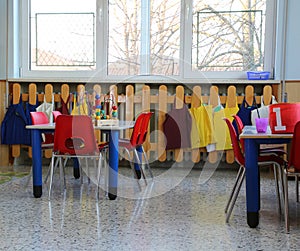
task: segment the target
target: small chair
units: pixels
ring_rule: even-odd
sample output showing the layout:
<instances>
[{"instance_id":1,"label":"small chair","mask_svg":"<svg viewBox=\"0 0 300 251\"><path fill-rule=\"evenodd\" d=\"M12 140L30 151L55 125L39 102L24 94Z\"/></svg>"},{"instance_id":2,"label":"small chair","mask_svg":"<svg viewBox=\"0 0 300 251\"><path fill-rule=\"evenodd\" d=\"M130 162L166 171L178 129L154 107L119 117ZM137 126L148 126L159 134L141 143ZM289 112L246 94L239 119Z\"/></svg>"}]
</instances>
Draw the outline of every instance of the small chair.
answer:
<instances>
[{"instance_id":1,"label":"small chair","mask_svg":"<svg viewBox=\"0 0 300 251\"><path fill-rule=\"evenodd\" d=\"M139 158L138 151L141 151L144 157L145 163L148 170L152 179L153 179L153 175L150 167L148 159L143 147L144 142L145 142L148 131L149 124L151 117L153 114L153 112L143 112L137 117L130 139L120 139L119 142L119 147L125 149L130 159L130 152L131 150L134 154L133 158L134 159L130 160L131 166L134 172L135 177L139 179L140 177L139 171L135 170L133 164L134 163L136 162L140 164ZM140 170L142 175L146 183L146 178L141 165ZM136 161L133 160L135 159Z\"/></svg>"},{"instance_id":2,"label":"small chair","mask_svg":"<svg viewBox=\"0 0 300 251\"><path fill-rule=\"evenodd\" d=\"M97 169L97 198L99 193L100 172L102 157L102 151L104 148L99 149L94 133L94 129L91 118L85 115L78 115L74 116L70 115L59 115L56 120L56 124L54 136L54 144L52 157L51 162L50 180L49 191L49 198L50 200L53 180L53 178L55 157L59 159L59 165L60 169L61 177L64 176L63 188L66 189L66 185L64 173L64 167L62 163L62 158L69 157L84 158L86 161L86 165L88 168L88 160L89 158L94 160L94 164ZM82 170L80 166L80 174L82 179ZM96 164L98 159L98 165Z\"/></svg>"},{"instance_id":3,"label":"small chair","mask_svg":"<svg viewBox=\"0 0 300 251\"><path fill-rule=\"evenodd\" d=\"M63 114L59 111L52 111L53 119L54 123L55 122L58 116L62 115Z\"/></svg>"},{"instance_id":4,"label":"small chair","mask_svg":"<svg viewBox=\"0 0 300 251\"><path fill-rule=\"evenodd\" d=\"M226 222L228 222L230 217L238 195L245 176L245 158L243 154L242 150L237 137L236 131L229 119L224 118L229 130L231 140L235 158L236 162L240 165L236 179L225 208L226 218ZM281 212L280 196L279 189L277 173L277 167L281 174L281 167L284 162L282 158L277 155L259 155L258 160L258 165L262 166L265 165L274 165L274 173L276 185L276 191L278 199L279 212Z\"/></svg>"},{"instance_id":5,"label":"small chair","mask_svg":"<svg viewBox=\"0 0 300 251\"><path fill-rule=\"evenodd\" d=\"M288 162L285 163L284 168L284 177L283 181L284 185L284 197L285 211L284 213L285 217L285 221L286 231L288 234L290 230L289 215L288 191L288 176L294 177L295 179L296 191L296 200L298 203L299 199L299 187L298 187L300 172L300 158L298 154L299 154L300 148L300 121L295 124L294 131L292 141L289 158L288 157Z\"/></svg>"},{"instance_id":6,"label":"small chair","mask_svg":"<svg viewBox=\"0 0 300 251\"><path fill-rule=\"evenodd\" d=\"M48 124L49 122L48 116L43 112L30 112L31 119L32 123L32 125L43 124ZM42 150L51 149L53 148L54 136L54 134L52 133L47 133L43 134Z\"/></svg>"}]
</instances>

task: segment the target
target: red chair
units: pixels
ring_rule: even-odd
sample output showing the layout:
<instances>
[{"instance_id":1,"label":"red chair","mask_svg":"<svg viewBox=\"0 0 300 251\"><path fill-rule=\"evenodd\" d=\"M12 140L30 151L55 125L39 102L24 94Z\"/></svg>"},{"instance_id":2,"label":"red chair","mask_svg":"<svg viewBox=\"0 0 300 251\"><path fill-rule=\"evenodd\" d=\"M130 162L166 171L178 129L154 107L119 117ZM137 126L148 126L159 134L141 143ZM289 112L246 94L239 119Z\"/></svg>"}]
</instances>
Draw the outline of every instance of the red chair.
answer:
<instances>
[{"instance_id":1,"label":"red chair","mask_svg":"<svg viewBox=\"0 0 300 251\"><path fill-rule=\"evenodd\" d=\"M133 158L130 162L136 178L140 178L140 176L139 171L135 170L133 164L134 163L143 164L139 162L139 158L138 151L141 151L143 155L145 162L145 164L150 174L151 178L153 178L153 176L149 163L146 152L144 150L143 145L146 139L146 138L148 131L149 124L151 117L153 114L153 112L143 112L137 117L130 139L120 139L119 142L119 147L125 149L130 159L130 152L132 151L134 154ZM146 178L141 165L140 166L140 170L142 175L146 182Z\"/></svg>"},{"instance_id":2,"label":"red chair","mask_svg":"<svg viewBox=\"0 0 300 251\"><path fill-rule=\"evenodd\" d=\"M235 129L229 119L224 118L229 130L233 149L236 162L240 165L240 167L233 187L228 201L225 208L226 218L226 222L228 222L230 217L238 195L245 176L245 159L240 145L238 139ZM280 197L278 181L277 172L277 168L281 175L281 167L284 163L283 159L276 155L260 155L258 158L258 165L262 166L265 165L274 165L274 173L276 185L276 191L278 199L279 212L281 212Z\"/></svg>"},{"instance_id":3,"label":"red chair","mask_svg":"<svg viewBox=\"0 0 300 251\"><path fill-rule=\"evenodd\" d=\"M85 115L78 115L74 116L70 115L59 115L56 120L56 124L54 136L54 144L52 157L51 162L50 180L49 193L49 199L51 194L53 179L54 168L54 164L55 158L59 158L59 162L61 177L64 176L64 190L66 187L64 172L64 168L62 162L62 158L68 158L72 157L80 159L84 158L86 161L86 166L88 169L88 159L93 159L95 168L97 168L97 197L99 193L100 171L102 159L102 151L104 148L99 149L94 133L94 129L92 121L90 117ZM82 181L82 169L80 165L80 169L81 183Z\"/></svg>"},{"instance_id":4,"label":"red chair","mask_svg":"<svg viewBox=\"0 0 300 251\"><path fill-rule=\"evenodd\" d=\"M55 122L58 116L62 115L63 114L59 111L52 111L53 119L54 123Z\"/></svg>"},{"instance_id":5,"label":"red chair","mask_svg":"<svg viewBox=\"0 0 300 251\"><path fill-rule=\"evenodd\" d=\"M299 187L298 187L300 172L300 159L299 155L300 147L300 121L298 122L297 122L294 128L293 138L292 141L289 158L287 163L285 163L284 172L284 195L285 213L284 211L285 216L285 220L286 230L287 234L290 231L289 214L288 191L288 176L291 176L295 178L296 184L295 182L296 188L296 197L297 203L299 200Z\"/></svg>"},{"instance_id":6,"label":"red chair","mask_svg":"<svg viewBox=\"0 0 300 251\"><path fill-rule=\"evenodd\" d=\"M47 116L44 112L30 112L31 120L32 121L32 125L43 124L48 124L49 122L49 120ZM54 137L53 133L47 133L43 134L42 150L48 149L52 149L53 147Z\"/></svg>"}]
</instances>

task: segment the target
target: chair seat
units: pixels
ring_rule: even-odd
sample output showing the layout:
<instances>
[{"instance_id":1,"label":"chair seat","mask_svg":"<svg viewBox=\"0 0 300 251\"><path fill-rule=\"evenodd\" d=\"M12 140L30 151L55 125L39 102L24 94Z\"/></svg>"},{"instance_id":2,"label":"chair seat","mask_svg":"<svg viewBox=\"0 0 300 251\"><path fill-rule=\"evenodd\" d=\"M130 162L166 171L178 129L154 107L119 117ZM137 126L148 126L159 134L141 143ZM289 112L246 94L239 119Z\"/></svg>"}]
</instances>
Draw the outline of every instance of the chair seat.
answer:
<instances>
[{"instance_id":1,"label":"chair seat","mask_svg":"<svg viewBox=\"0 0 300 251\"><path fill-rule=\"evenodd\" d=\"M53 149L54 143L42 143L41 148L42 146L42 150L49 149Z\"/></svg>"},{"instance_id":2,"label":"chair seat","mask_svg":"<svg viewBox=\"0 0 300 251\"><path fill-rule=\"evenodd\" d=\"M98 143L98 148L100 151L105 149L108 148L109 144L108 142L102 142Z\"/></svg>"},{"instance_id":3,"label":"chair seat","mask_svg":"<svg viewBox=\"0 0 300 251\"><path fill-rule=\"evenodd\" d=\"M135 148L131 143L129 139L120 139L119 142L119 147L127 148L129 151L136 149Z\"/></svg>"},{"instance_id":4,"label":"chair seat","mask_svg":"<svg viewBox=\"0 0 300 251\"><path fill-rule=\"evenodd\" d=\"M287 169L288 175L300 175L300 170L297 170L293 167L288 167Z\"/></svg>"},{"instance_id":5,"label":"chair seat","mask_svg":"<svg viewBox=\"0 0 300 251\"><path fill-rule=\"evenodd\" d=\"M258 158L258 162L276 162L280 165L282 165L280 166L284 165L285 161L280 157L277 155L260 155Z\"/></svg>"}]
</instances>

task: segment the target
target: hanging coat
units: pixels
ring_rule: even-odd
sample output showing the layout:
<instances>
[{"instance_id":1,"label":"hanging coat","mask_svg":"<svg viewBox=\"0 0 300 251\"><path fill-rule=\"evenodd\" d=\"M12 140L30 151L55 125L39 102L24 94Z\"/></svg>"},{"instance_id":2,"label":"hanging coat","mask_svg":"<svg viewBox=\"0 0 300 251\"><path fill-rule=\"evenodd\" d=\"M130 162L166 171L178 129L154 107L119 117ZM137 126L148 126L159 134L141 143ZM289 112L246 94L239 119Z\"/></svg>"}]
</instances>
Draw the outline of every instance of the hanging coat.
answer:
<instances>
[{"instance_id":1,"label":"hanging coat","mask_svg":"<svg viewBox=\"0 0 300 251\"><path fill-rule=\"evenodd\" d=\"M190 136L192 124L192 120L191 115L186 105L183 105L182 109L177 109L175 108L175 104L174 102L173 109L166 114L166 118L163 124L163 130L165 135L166 141L166 150L173 149L186 148L190 148L191 146L191 140Z\"/></svg>"},{"instance_id":2,"label":"hanging coat","mask_svg":"<svg viewBox=\"0 0 300 251\"><path fill-rule=\"evenodd\" d=\"M30 111L28 107L27 112L27 117L26 115L21 98L20 97L20 102L17 104L12 104L9 106L1 125L1 142L2 144L13 145L22 144L27 145L31 145L31 135L30 130L26 129L25 127L30 124Z\"/></svg>"}]
</instances>

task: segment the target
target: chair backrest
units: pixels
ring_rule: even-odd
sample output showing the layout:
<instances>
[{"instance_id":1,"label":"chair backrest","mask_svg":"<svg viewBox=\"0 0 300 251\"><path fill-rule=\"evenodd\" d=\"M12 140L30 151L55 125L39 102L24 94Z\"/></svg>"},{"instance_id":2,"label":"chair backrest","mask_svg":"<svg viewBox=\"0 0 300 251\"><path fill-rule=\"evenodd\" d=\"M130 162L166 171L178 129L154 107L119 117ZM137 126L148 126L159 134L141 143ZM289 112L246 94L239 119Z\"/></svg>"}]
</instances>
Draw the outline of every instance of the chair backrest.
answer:
<instances>
[{"instance_id":1,"label":"chair backrest","mask_svg":"<svg viewBox=\"0 0 300 251\"><path fill-rule=\"evenodd\" d=\"M289 159L288 163L290 167L291 165L298 173L300 170L300 158L298 155L300 152L300 121L298 121L295 126L294 129L293 137L291 147Z\"/></svg>"},{"instance_id":2,"label":"chair backrest","mask_svg":"<svg viewBox=\"0 0 300 251\"><path fill-rule=\"evenodd\" d=\"M233 115L234 120L235 120L237 125L238 131L237 133L240 134L242 131L244 126L243 122L239 116L237 115Z\"/></svg>"},{"instance_id":3,"label":"chair backrest","mask_svg":"<svg viewBox=\"0 0 300 251\"><path fill-rule=\"evenodd\" d=\"M228 127L232 144L233 149L234 153L235 159L239 164L245 166L245 159L240 146L236 132L234 127L229 119L225 118L224 119Z\"/></svg>"},{"instance_id":4,"label":"chair backrest","mask_svg":"<svg viewBox=\"0 0 300 251\"><path fill-rule=\"evenodd\" d=\"M233 115L233 117L237 125L238 130L237 134L237 138L241 145L242 151L243 152L244 152L245 146L244 139L239 139L239 135L241 134L244 127L243 123L240 117L236 115Z\"/></svg>"},{"instance_id":5,"label":"chair backrest","mask_svg":"<svg viewBox=\"0 0 300 251\"><path fill-rule=\"evenodd\" d=\"M63 114L59 111L52 111L53 118L54 120L52 121L56 121L57 117Z\"/></svg>"},{"instance_id":6,"label":"chair backrest","mask_svg":"<svg viewBox=\"0 0 300 251\"><path fill-rule=\"evenodd\" d=\"M54 144L53 151L60 154L81 155L94 155L99 153L99 150L97 146L96 139L94 133L94 129L91 118L85 115L61 115L57 117L56 122L54 137Z\"/></svg>"},{"instance_id":7,"label":"chair backrest","mask_svg":"<svg viewBox=\"0 0 300 251\"><path fill-rule=\"evenodd\" d=\"M144 143L146 136L149 123L151 117L153 113L151 112L142 112L137 118L135 122L135 123L130 140L132 146L138 146Z\"/></svg>"},{"instance_id":8,"label":"chair backrest","mask_svg":"<svg viewBox=\"0 0 300 251\"><path fill-rule=\"evenodd\" d=\"M43 112L30 112L30 114L32 122L33 125L42 124L48 124L49 122L48 116Z\"/></svg>"},{"instance_id":9,"label":"chair backrest","mask_svg":"<svg viewBox=\"0 0 300 251\"><path fill-rule=\"evenodd\" d=\"M143 113L143 119L140 129L140 134L139 139L137 143L138 145L142 145L145 142L146 138L148 132L149 124L151 118L154 113L152 112L147 112Z\"/></svg>"}]
</instances>

